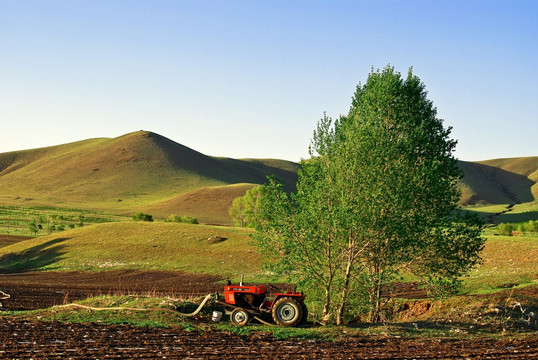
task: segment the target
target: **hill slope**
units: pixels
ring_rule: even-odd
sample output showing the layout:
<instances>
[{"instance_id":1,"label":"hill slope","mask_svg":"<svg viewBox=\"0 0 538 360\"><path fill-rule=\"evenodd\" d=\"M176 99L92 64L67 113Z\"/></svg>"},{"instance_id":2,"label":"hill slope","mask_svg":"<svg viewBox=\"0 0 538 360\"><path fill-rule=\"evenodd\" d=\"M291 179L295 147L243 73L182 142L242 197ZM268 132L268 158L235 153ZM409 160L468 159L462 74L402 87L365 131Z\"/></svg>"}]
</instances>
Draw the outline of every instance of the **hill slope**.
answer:
<instances>
[{"instance_id":1,"label":"hill slope","mask_svg":"<svg viewBox=\"0 0 538 360\"><path fill-rule=\"evenodd\" d=\"M232 228L222 228L198 225L167 223L129 222L119 222L86 226L43 237L22 241L0 249L0 272L23 270L69 270L80 271L118 269L145 269L185 271L199 273L206 273L224 276L237 276L243 273L260 273L261 259L255 248L250 245L249 231ZM207 241L214 236L219 236L221 241Z\"/></svg>"},{"instance_id":2,"label":"hill slope","mask_svg":"<svg viewBox=\"0 0 538 360\"><path fill-rule=\"evenodd\" d=\"M19 206L40 205L88 209L129 215L137 211L147 212L158 218L164 218L171 214L195 216L205 223L232 225L226 211L235 197L242 196L251 186L266 182L266 175L274 174L286 182L288 190L294 190L299 164L287 161L272 159L235 159L210 157L157 134L145 131L139 131L112 139L104 138L92 139L46 148L12 152L0 154L0 205L14 205ZM537 202L538 196L538 156L473 162L460 161L459 165L466 175L460 182L463 206L501 205Z\"/></svg>"},{"instance_id":3,"label":"hill slope","mask_svg":"<svg viewBox=\"0 0 538 360\"><path fill-rule=\"evenodd\" d=\"M241 160L209 157L155 133L141 131L110 139L94 139L46 148L0 154L0 203L10 205L45 205L84 208L123 212L133 211L143 206L164 201L184 193L202 188L242 183L264 183L266 175L274 174L282 179L291 187L295 184L298 164L281 160Z\"/></svg>"},{"instance_id":4,"label":"hill slope","mask_svg":"<svg viewBox=\"0 0 538 360\"><path fill-rule=\"evenodd\" d=\"M538 200L538 157L525 157L521 158L498 159L476 162L470 162L460 161L459 166L463 170L465 175L460 184L462 191L462 195L461 204L465 205L484 204L517 204L530 202Z\"/></svg>"}]
</instances>

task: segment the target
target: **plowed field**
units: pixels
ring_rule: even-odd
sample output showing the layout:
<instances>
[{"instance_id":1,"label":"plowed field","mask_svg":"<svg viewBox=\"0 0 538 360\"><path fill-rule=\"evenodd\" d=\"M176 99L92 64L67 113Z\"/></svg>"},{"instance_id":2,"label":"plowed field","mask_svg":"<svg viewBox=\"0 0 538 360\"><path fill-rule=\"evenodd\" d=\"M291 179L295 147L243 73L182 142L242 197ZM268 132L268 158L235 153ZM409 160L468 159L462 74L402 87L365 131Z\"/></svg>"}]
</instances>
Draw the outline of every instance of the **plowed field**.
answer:
<instances>
[{"instance_id":1,"label":"plowed field","mask_svg":"<svg viewBox=\"0 0 538 360\"><path fill-rule=\"evenodd\" d=\"M123 270L119 271L87 272L35 272L0 274L0 290L12 295L10 299L2 300L5 310L27 310L43 308L103 294L150 294L178 297L189 297L195 295L204 295L217 291L222 291L223 285L216 283L221 279L216 276L166 271L144 271Z\"/></svg>"},{"instance_id":2,"label":"plowed field","mask_svg":"<svg viewBox=\"0 0 538 360\"><path fill-rule=\"evenodd\" d=\"M525 359L538 358L538 351L536 342L529 339L516 341L512 340L413 340L387 337L349 338L343 341L333 342L313 340L276 340L270 335L265 333L243 336L212 331L190 332L177 328L142 328L123 325L77 324L69 324L2 319L0 323L0 357L7 359L219 359L223 358L234 359L494 359L498 358Z\"/></svg>"},{"instance_id":3,"label":"plowed field","mask_svg":"<svg viewBox=\"0 0 538 360\"><path fill-rule=\"evenodd\" d=\"M251 359L476 359L495 359L499 358L522 359L538 358L538 342L531 338L516 340L507 339L499 340L412 339L379 336L355 337L335 342L316 340L277 340L269 333L255 332L248 335L229 334L211 330L201 331L187 331L179 327L163 328L147 328L124 325L107 325L95 323L66 324L57 322L32 321L0 316L0 359ZM10 299L2 300L5 309L36 309L104 293L139 293L143 294L152 293L178 297L205 294L222 289L222 284L215 283L221 278L213 276L156 271L109 271L97 273L63 273L41 272L6 274L0 275L0 290L12 295Z\"/></svg>"}]
</instances>

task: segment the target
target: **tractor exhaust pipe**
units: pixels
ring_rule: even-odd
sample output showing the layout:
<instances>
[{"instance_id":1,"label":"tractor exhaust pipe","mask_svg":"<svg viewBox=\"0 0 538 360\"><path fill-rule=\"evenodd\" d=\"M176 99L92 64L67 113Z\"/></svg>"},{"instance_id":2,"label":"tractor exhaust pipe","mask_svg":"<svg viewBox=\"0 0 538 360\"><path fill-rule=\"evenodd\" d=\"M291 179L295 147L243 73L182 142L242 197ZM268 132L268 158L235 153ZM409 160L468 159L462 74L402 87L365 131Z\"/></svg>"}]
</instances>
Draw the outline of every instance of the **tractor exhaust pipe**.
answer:
<instances>
[{"instance_id":1,"label":"tractor exhaust pipe","mask_svg":"<svg viewBox=\"0 0 538 360\"><path fill-rule=\"evenodd\" d=\"M241 277L240 286L244 286L244 274L241 274Z\"/></svg>"}]
</instances>

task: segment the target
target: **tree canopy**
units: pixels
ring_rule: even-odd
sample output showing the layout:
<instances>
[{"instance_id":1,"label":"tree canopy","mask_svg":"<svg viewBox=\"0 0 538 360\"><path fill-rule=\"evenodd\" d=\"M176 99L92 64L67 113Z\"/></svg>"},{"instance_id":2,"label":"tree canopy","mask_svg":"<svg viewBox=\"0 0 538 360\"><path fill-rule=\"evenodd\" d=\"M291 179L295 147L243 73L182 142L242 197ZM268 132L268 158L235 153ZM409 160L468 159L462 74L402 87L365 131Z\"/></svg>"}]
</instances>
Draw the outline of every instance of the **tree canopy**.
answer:
<instances>
[{"instance_id":1,"label":"tree canopy","mask_svg":"<svg viewBox=\"0 0 538 360\"><path fill-rule=\"evenodd\" d=\"M456 185L462 174L453 155L457 141L449 138L451 128L445 128L427 94L424 84L410 70L405 78L391 66L371 72L365 84L357 86L349 112L335 121L325 116L318 122L310 148L311 158L301 162L296 193L287 196L279 182L273 179L264 187L265 195L260 204L261 219L254 236L265 259L265 266L278 274L286 274L293 280L309 289L309 297L317 298L321 304L319 311L325 321L342 322L345 316L361 316L371 321L379 321L387 298L384 294L392 283L398 281L403 272L413 274L435 291L446 291L457 287L460 278L479 262L484 241L481 237L482 223L478 217L460 214L457 210L460 193Z\"/></svg>"},{"instance_id":2,"label":"tree canopy","mask_svg":"<svg viewBox=\"0 0 538 360\"><path fill-rule=\"evenodd\" d=\"M235 198L229 210L229 215L234 221L236 226L247 227L254 227L255 223L259 220L259 204L264 190L262 186L256 186L246 191L245 195L241 197Z\"/></svg>"}]
</instances>

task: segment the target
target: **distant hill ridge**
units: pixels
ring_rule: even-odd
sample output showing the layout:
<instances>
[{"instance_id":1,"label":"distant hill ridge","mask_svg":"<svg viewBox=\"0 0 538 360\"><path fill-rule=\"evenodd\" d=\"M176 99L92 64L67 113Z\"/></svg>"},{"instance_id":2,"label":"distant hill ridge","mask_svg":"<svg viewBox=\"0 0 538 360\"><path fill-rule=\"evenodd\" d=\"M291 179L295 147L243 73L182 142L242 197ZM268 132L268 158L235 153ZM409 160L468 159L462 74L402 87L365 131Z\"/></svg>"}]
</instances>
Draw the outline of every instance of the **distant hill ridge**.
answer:
<instances>
[{"instance_id":1,"label":"distant hill ridge","mask_svg":"<svg viewBox=\"0 0 538 360\"><path fill-rule=\"evenodd\" d=\"M165 217L172 213L198 217L206 223L232 224L226 212L232 200L256 184L264 183L267 175L273 174L284 181L289 191L294 188L297 179L298 163L275 159L241 159L221 158L205 155L160 135L147 131L138 131L115 138L95 138L51 147L4 153L0 154L0 205L42 205L78 208L128 214L138 211L147 211L157 217ZM486 204L514 204L535 201L538 197L538 156L473 162L460 161L459 165L466 175L460 183L462 190L461 205Z\"/></svg>"},{"instance_id":2,"label":"distant hill ridge","mask_svg":"<svg viewBox=\"0 0 538 360\"><path fill-rule=\"evenodd\" d=\"M43 205L110 210L120 212L131 212L141 207L161 202L191 191L241 183L254 184L263 183L270 173L282 179L291 189L296 183L298 164L288 161L272 159L241 159L218 158L205 155L162 136L148 131L139 131L111 139L103 138L93 139L45 148L4 153L0 154L0 205Z\"/></svg>"}]
</instances>

